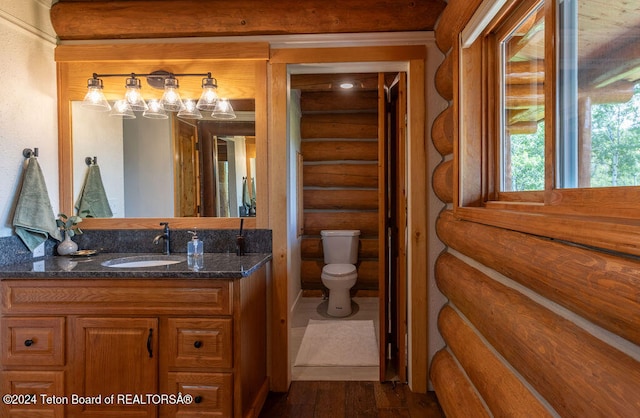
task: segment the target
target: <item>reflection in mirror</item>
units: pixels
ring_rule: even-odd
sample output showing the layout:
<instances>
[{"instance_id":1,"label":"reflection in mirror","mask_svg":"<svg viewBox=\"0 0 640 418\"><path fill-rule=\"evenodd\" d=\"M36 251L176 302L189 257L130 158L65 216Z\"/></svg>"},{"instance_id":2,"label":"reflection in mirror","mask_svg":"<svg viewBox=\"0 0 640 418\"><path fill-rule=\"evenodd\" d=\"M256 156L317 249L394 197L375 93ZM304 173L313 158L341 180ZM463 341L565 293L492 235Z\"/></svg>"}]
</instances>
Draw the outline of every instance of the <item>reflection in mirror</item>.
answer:
<instances>
[{"instance_id":1,"label":"reflection in mirror","mask_svg":"<svg viewBox=\"0 0 640 418\"><path fill-rule=\"evenodd\" d=\"M210 119L184 120L173 115L167 119L151 119L140 117L125 119L109 116L108 112L96 112L82 107L79 101L72 102L73 175L73 194L75 201L79 200L89 168L85 161L88 157L97 159L107 203L114 218L223 217L256 216L255 185L255 122L254 99L232 100L237 119L220 121Z\"/></svg>"}]
</instances>

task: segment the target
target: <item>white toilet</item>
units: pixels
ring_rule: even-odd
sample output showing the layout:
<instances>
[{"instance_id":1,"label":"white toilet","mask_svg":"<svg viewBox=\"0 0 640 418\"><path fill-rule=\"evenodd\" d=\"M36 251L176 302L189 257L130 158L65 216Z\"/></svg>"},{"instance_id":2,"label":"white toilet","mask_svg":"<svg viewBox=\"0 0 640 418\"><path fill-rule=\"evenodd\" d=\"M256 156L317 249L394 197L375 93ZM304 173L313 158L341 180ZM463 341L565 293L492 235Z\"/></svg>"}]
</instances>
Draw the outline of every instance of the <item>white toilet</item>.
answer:
<instances>
[{"instance_id":1,"label":"white toilet","mask_svg":"<svg viewBox=\"0 0 640 418\"><path fill-rule=\"evenodd\" d=\"M355 264L357 261L360 230L321 230L325 266L322 271L321 278L323 283L329 290L329 297L327 314L336 317L344 317L351 314L351 305L350 288L355 285L357 278L357 272Z\"/></svg>"}]
</instances>

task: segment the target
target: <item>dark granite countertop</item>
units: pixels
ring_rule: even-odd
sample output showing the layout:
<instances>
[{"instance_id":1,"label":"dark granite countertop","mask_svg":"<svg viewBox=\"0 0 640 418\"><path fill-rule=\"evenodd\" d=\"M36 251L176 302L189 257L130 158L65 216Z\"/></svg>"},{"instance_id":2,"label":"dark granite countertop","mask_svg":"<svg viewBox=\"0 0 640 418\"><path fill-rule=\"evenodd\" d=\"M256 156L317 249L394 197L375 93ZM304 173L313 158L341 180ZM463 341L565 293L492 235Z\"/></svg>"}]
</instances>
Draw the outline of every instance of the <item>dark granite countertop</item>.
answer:
<instances>
[{"instance_id":1,"label":"dark granite countertop","mask_svg":"<svg viewBox=\"0 0 640 418\"><path fill-rule=\"evenodd\" d=\"M137 253L101 253L87 257L51 256L35 259L31 262L10 265L0 266L0 280L12 278L37 279L49 278L62 279L83 279L151 278L232 279L246 277L272 259L271 253L248 253L243 256L238 256L234 253L204 253L201 269L189 268L186 253L175 253L170 257L180 257L184 260L174 264L160 266L129 268L106 267L101 264L106 261L119 258L127 258L153 255L162 257L162 254Z\"/></svg>"}]
</instances>

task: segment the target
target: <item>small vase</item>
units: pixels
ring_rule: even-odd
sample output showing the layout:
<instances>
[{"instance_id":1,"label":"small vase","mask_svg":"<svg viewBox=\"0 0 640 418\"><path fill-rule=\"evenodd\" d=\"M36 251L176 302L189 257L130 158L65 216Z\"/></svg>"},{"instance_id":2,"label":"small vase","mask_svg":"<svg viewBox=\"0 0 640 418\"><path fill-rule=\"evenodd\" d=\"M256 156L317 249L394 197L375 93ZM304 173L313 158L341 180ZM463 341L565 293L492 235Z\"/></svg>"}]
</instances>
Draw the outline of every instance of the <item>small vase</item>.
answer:
<instances>
[{"instance_id":1,"label":"small vase","mask_svg":"<svg viewBox=\"0 0 640 418\"><path fill-rule=\"evenodd\" d=\"M65 239L57 245L57 253L60 255L67 255L71 253L76 252L78 248L78 244L73 241L68 233L65 232Z\"/></svg>"}]
</instances>

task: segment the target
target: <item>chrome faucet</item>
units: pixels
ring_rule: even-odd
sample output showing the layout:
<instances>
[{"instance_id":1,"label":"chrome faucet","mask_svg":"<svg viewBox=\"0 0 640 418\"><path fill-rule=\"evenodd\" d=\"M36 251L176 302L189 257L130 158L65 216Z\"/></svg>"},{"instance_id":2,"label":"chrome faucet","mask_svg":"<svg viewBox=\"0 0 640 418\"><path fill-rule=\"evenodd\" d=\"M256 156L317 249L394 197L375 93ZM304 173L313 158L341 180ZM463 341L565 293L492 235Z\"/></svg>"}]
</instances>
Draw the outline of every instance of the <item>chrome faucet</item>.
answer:
<instances>
[{"instance_id":1,"label":"chrome faucet","mask_svg":"<svg viewBox=\"0 0 640 418\"><path fill-rule=\"evenodd\" d=\"M167 222L161 222L160 225L164 227L163 234L158 235L154 238L153 242L156 246L159 243L160 239L164 239L164 248L165 246L164 254L169 255L170 255L170 236L169 223Z\"/></svg>"}]
</instances>

